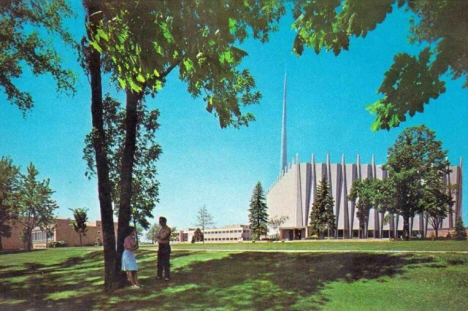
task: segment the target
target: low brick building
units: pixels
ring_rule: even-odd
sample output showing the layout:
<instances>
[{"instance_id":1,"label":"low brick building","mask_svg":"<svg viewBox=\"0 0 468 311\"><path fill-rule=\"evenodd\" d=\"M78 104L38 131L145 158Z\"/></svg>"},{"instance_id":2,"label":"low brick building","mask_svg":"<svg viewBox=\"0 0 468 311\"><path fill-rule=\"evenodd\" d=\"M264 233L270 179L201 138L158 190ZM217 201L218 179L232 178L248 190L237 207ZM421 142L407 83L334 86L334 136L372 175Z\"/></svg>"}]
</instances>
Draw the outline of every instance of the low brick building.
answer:
<instances>
[{"instance_id":1,"label":"low brick building","mask_svg":"<svg viewBox=\"0 0 468 311\"><path fill-rule=\"evenodd\" d=\"M24 246L21 237L21 233L24 227L21 223L17 222L11 225L12 230L11 231L11 237L7 238L5 237L1 237L2 244L2 248L5 250L17 250L24 249Z\"/></svg>"},{"instance_id":2,"label":"low brick building","mask_svg":"<svg viewBox=\"0 0 468 311\"><path fill-rule=\"evenodd\" d=\"M71 219L56 219L54 225L50 225L54 228L51 235L47 236L46 232L36 227L32 232L32 236L33 248L45 248L53 242L63 242L68 246L80 246L80 238L78 233L76 233L73 227ZM102 235L102 228L101 221L94 221L92 222L87 222L87 226L88 230L84 236L83 234L81 241L83 246L102 245L103 238ZM10 238L2 237L2 245L4 250L20 250L25 248L21 238L21 232L24 227L21 223L17 222L12 226L12 233ZM116 235L117 233L117 223L114 224Z\"/></svg>"}]
</instances>

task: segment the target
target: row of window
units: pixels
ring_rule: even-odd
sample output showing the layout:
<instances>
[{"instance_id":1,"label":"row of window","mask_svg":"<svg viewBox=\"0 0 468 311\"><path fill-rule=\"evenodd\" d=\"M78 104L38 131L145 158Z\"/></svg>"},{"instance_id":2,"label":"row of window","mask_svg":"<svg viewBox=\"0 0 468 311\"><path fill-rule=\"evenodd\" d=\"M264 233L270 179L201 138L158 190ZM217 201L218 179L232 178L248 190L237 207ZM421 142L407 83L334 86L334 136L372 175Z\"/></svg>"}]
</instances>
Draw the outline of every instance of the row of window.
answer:
<instances>
[{"instance_id":1,"label":"row of window","mask_svg":"<svg viewBox=\"0 0 468 311\"><path fill-rule=\"evenodd\" d=\"M39 231L37 232L33 232L32 235L32 241L35 242L40 242L44 241L45 242L47 238L46 233L45 231ZM54 235L50 235L49 238L50 238Z\"/></svg>"},{"instance_id":2,"label":"row of window","mask_svg":"<svg viewBox=\"0 0 468 311\"><path fill-rule=\"evenodd\" d=\"M240 239L238 238L206 238L205 241L237 241Z\"/></svg>"},{"instance_id":3,"label":"row of window","mask_svg":"<svg viewBox=\"0 0 468 311\"><path fill-rule=\"evenodd\" d=\"M242 232L246 233L249 231L243 230L245 231L239 230L227 230L225 231L221 231L205 232L205 234L218 234L235 233L242 233Z\"/></svg>"}]
</instances>

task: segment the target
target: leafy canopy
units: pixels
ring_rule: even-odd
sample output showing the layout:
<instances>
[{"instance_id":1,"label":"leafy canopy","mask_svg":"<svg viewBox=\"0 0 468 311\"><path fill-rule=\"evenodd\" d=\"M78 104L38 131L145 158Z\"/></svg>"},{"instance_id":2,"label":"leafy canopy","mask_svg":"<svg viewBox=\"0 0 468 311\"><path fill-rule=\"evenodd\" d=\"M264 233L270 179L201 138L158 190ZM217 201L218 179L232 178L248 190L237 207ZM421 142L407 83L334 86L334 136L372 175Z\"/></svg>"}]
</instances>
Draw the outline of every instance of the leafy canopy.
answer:
<instances>
[{"instance_id":1,"label":"leafy canopy","mask_svg":"<svg viewBox=\"0 0 468 311\"><path fill-rule=\"evenodd\" d=\"M388 180L394 189L395 201L395 210L405 218L412 217L417 213L422 212L425 204L423 198L428 195L428 189L437 185L449 171L449 163L446 159L447 151L442 149L442 143L436 139L434 131L429 130L426 126L422 125L421 126L408 128L399 135L394 145L389 149L388 154L387 161L383 167L388 173Z\"/></svg>"},{"instance_id":2,"label":"leafy canopy","mask_svg":"<svg viewBox=\"0 0 468 311\"><path fill-rule=\"evenodd\" d=\"M31 94L18 88L15 83L17 79L22 77L26 66L30 68L34 76L48 73L56 80L58 91L74 92L74 74L69 70L63 69L58 52L53 48L52 36L57 35L68 45L74 45L71 36L63 25L63 20L72 16L73 13L65 0L11 0L0 2L0 85L3 89L9 101L16 105L24 113L33 107L33 100Z\"/></svg>"},{"instance_id":3,"label":"leafy canopy","mask_svg":"<svg viewBox=\"0 0 468 311\"><path fill-rule=\"evenodd\" d=\"M252 114L241 114L241 107L258 103L260 99L260 93L255 91L255 82L248 70L240 68L241 61L248 54L237 46L250 36L263 42L267 41L269 32L276 30L278 21L285 9L279 2L271 0L263 1L246 0L241 2L221 1L179 0L177 1L109 1L101 27L96 31L90 44L107 56L108 69L112 71L121 88L137 93L144 92L153 94L164 86L167 75L177 67L179 71L179 79L187 83L188 92L195 97L203 96L208 111L218 117L221 127L246 125L254 118Z\"/></svg>"},{"instance_id":4,"label":"leafy canopy","mask_svg":"<svg viewBox=\"0 0 468 311\"><path fill-rule=\"evenodd\" d=\"M394 0L364 1L358 0L313 0L295 2L293 27L297 32L293 49L300 56L303 52L305 46L313 48L316 53L330 49L335 55L339 55L341 51L350 49L350 37L364 37L384 21L387 15L399 9L404 9L410 15L409 43L420 46L419 56L406 53L398 53L394 58L394 62L385 75L382 83L378 90L382 97L366 108L377 117L372 125L372 130L387 129L399 126L406 118L424 110L424 106L446 91L444 78L450 77L456 79L465 76L466 80L462 88L468 88L468 48L466 41L468 34L468 24L466 18L468 11L468 2L447 0L429 1Z\"/></svg>"},{"instance_id":5,"label":"leafy canopy","mask_svg":"<svg viewBox=\"0 0 468 311\"><path fill-rule=\"evenodd\" d=\"M149 110L142 100L137 107L137 129L135 161L133 171L132 187L133 191L131 204L132 208L131 216L133 220L140 224L143 228L148 229L150 225L148 218L153 218L152 212L158 200L159 188L159 183L156 179L157 172L156 163L162 151L160 145L156 143L155 136L156 130L160 127L157 119L159 115L159 110ZM120 176L126 131L125 124L125 119L126 113L121 103L107 95L103 100L103 106L104 128L106 135L106 150L109 162L110 181L112 186L112 199L115 205L119 207L120 195ZM87 176L92 177L96 175L95 154L93 144L95 132L88 134L85 140L84 157L88 165ZM118 208L115 209L116 213L118 213Z\"/></svg>"}]
</instances>

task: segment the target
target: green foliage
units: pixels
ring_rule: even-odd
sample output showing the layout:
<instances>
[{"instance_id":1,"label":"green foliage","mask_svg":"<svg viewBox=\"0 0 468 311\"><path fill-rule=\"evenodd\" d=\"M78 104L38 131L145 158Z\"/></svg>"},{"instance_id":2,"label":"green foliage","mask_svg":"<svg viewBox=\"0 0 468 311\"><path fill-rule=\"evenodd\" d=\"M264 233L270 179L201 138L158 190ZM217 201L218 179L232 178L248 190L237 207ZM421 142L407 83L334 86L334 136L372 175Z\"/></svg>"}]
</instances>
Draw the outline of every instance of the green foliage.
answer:
<instances>
[{"instance_id":1,"label":"green foliage","mask_svg":"<svg viewBox=\"0 0 468 311\"><path fill-rule=\"evenodd\" d=\"M371 208L375 207L376 198L375 196L377 192L376 189L376 183L374 179L369 179L367 178L363 180L357 179L353 182L348 199L356 203L355 207L357 211L356 215L359 220L359 224L362 234L362 238L367 238L367 233L369 218L369 213Z\"/></svg>"},{"instance_id":2,"label":"green foliage","mask_svg":"<svg viewBox=\"0 0 468 311\"><path fill-rule=\"evenodd\" d=\"M204 234L200 228L197 228L194 232L194 233L192 237L191 243L200 242L204 242Z\"/></svg>"},{"instance_id":3,"label":"green foliage","mask_svg":"<svg viewBox=\"0 0 468 311\"><path fill-rule=\"evenodd\" d=\"M328 182L325 176L317 187L316 201L312 205L310 216L310 224L313 234L317 234L321 238L323 238L325 229L329 229L333 234L336 228L336 224L335 217L333 210L334 204L334 200L330 193Z\"/></svg>"},{"instance_id":4,"label":"green foliage","mask_svg":"<svg viewBox=\"0 0 468 311\"><path fill-rule=\"evenodd\" d=\"M387 160L383 167L388 173L387 183L393 190L395 211L403 217L404 221L404 231L405 237L408 237L409 231L409 219L417 213L423 212L427 204L432 200L440 201L435 199L431 191L440 189L440 183L442 179L449 171L449 163L446 159L447 151L442 149L442 143L436 139L434 131L429 130L426 126L422 125L421 126L408 128L399 135L393 147L389 148Z\"/></svg>"},{"instance_id":5,"label":"green foliage","mask_svg":"<svg viewBox=\"0 0 468 311\"><path fill-rule=\"evenodd\" d=\"M466 230L463 224L463 221L461 216L458 216L456 220L455 229L455 240L459 241L463 241L467 239L467 235Z\"/></svg>"},{"instance_id":6,"label":"green foliage","mask_svg":"<svg viewBox=\"0 0 468 311\"><path fill-rule=\"evenodd\" d=\"M65 91L71 93L75 91L73 86L75 78L71 71L62 68L60 57L53 45L52 36L59 36L66 44L73 45L73 41L69 33L63 26L62 21L72 16L72 12L65 0L33 0L27 1L12 0L3 2L0 6L0 65L1 69L0 76L0 84L3 88L8 100L17 106L24 113L33 107L33 99L29 93L21 90L16 85L16 80L22 77L25 67L29 67L34 75L49 74L56 80L58 91ZM46 30L48 37L40 35Z\"/></svg>"},{"instance_id":7,"label":"green foliage","mask_svg":"<svg viewBox=\"0 0 468 311\"><path fill-rule=\"evenodd\" d=\"M2 250L1 237L11 237L11 226L15 218L15 203L18 198L18 193L20 185L19 182L20 176L18 167L14 165L11 159L7 157L2 157L0 160L0 250Z\"/></svg>"},{"instance_id":8,"label":"green foliage","mask_svg":"<svg viewBox=\"0 0 468 311\"><path fill-rule=\"evenodd\" d=\"M177 67L179 71L179 78L187 83L189 93L195 97L203 96L207 111L218 117L221 127L246 125L255 118L250 113L242 114L240 107L258 103L260 99L260 93L254 91L255 81L247 69L240 69L242 60L248 54L237 46L249 37L265 42L270 32L276 30L278 20L285 13L281 2L270 0L261 2L250 0L234 5L228 2L213 2L186 0L176 1L147 1L143 2L115 1L108 2L100 28L92 34L91 45L106 56L107 69L113 72L115 79L121 88L137 93L145 92L153 94L162 88L169 73Z\"/></svg>"},{"instance_id":9,"label":"green foliage","mask_svg":"<svg viewBox=\"0 0 468 311\"><path fill-rule=\"evenodd\" d=\"M58 207L55 201L51 197L53 193L49 186L50 180L46 179L42 181L38 181L37 178L39 172L32 163L28 166L26 175L21 174L21 188L19 192L19 196L17 212L16 216L19 222L24 225L23 235L27 250L32 250L31 232L36 227L45 228L55 219L54 212Z\"/></svg>"},{"instance_id":10,"label":"green foliage","mask_svg":"<svg viewBox=\"0 0 468 311\"><path fill-rule=\"evenodd\" d=\"M250 202L249 215L249 222L251 231L255 240L267 234L268 232L268 216L267 212L268 208L266 204L262 186L260 182L258 182L254 188L252 197Z\"/></svg>"},{"instance_id":11,"label":"green foliage","mask_svg":"<svg viewBox=\"0 0 468 311\"><path fill-rule=\"evenodd\" d=\"M453 189L457 188L457 184L445 185L441 179L436 179L426 185L421 203L424 209L424 215L427 220L435 230L435 238L438 238L438 230L442 224L448 213L452 211L452 207L454 203L452 196Z\"/></svg>"},{"instance_id":12,"label":"green foliage","mask_svg":"<svg viewBox=\"0 0 468 311\"><path fill-rule=\"evenodd\" d=\"M50 248L54 248L67 247L68 245L65 241L61 240L63 241L53 241L49 242L47 247Z\"/></svg>"},{"instance_id":13,"label":"green foliage","mask_svg":"<svg viewBox=\"0 0 468 311\"><path fill-rule=\"evenodd\" d=\"M73 213L74 219L72 222L73 227L76 233L78 233L80 237L80 245L82 245L82 236L85 236L88 230L86 222L88 221L88 218L87 213L88 209L84 208L78 208L74 209L70 209Z\"/></svg>"},{"instance_id":14,"label":"green foliage","mask_svg":"<svg viewBox=\"0 0 468 311\"><path fill-rule=\"evenodd\" d=\"M396 10L404 8L410 17L409 43L420 46L419 57L404 53L400 53L395 56L393 64L387 72L378 91L383 97L366 108L377 117L371 127L374 130L395 128L409 116L411 117L417 112L424 112L424 105L445 92L445 83L442 78L448 77L455 79L465 76L467 80L463 87L468 88L468 50L465 39L468 35L468 25L465 21L468 10L468 2L447 0L433 1L384 0L377 1L335 0L326 1L313 0L309 1L296 1L294 8L294 19L293 27L297 33L293 49L300 56L303 52L305 46L312 48L318 53L325 49L337 55L343 50L348 50L351 37L364 37L385 20L386 16Z\"/></svg>"},{"instance_id":15,"label":"green foliage","mask_svg":"<svg viewBox=\"0 0 468 311\"><path fill-rule=\"evenodd\" d=\"M157 173L156 164L162 151L160 145L156 143L155 134L160 125L158 124L159 110L149 110L144 102L139 102L137 109L137 127L136 150L134 160L132 187L131 215L132 219L141 225L144 229L148 229L149 224L148 218L153 218L152 212L157 202L159 202L159 183L156 178ZM112 185L112 199L115 205L119 207L121 181L120 183L122 159L125 147L126 129L125 121L126 115L126 111L118 101L108 95L103 99L104 127L106 135L106 148L108 159L110 172L110 181ZM90 132L85 139L84 158L87 161L88 167L86 174L90 178L96 175L95 156L93 141L98 138ZM114 212L118 213L119 209L117 207Z\"/></svg>"},{"instance_id":16,"label":"green foliage","mask_svg":"<svg viewBox=\"0 0 468 311\"><path fill-rule=\"evenodd\" d=\"M161 226L157 223L156 223L152 225L147 232L146 238L152 242L153 244L156 243L157 239L157 234L158 236L160 229L161 231Z\"/></svg>"},{"instance_id":17,"label":"green foliage","mask_svg":"<svg viewBox=\"0 0 468 311\"><path fill-rule=\"evenodd\" d=\"M213 217L209 212L205 204L198 210L195 225L196 226L201 228L202 235L204 235L204 233L205 229L209 228L213 226L214 226L214 222ZM205 242L204 241L203 238L201 241Z\"/></svg>"}]
</instances>

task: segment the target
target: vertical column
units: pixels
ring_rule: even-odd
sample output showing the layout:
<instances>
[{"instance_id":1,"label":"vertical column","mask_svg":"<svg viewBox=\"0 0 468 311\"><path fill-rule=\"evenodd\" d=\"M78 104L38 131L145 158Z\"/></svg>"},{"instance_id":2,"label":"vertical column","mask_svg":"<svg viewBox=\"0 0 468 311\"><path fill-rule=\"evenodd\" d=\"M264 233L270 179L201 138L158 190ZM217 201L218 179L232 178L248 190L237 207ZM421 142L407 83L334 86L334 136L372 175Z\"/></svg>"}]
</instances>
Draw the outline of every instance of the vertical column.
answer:
<instances>
[{"instance_id":1,"label":"vertical column","mask_svg":"<svg viewBox=\"0 0 468 311\"><path fill-rule=\"evenodd\" d=\"M342 154L342 160L341 162L342 166L343 186L342 194L343 192L343 213L342 213L344 218L343 233L343 238L349 238L349 220L348 201L347 197L348 195L347 178L346 169L345 156L346 155Z\"/></svg>"},{"instance_id":2,"label":"vertical column","mask_svg":"<svg viewBox=\"0 0 468 311\"><path fill-rule=\"evenodd\" d=\"M287 166L287 104L286 99L287 77L285 72L284 82L283 103L282 125L281 144L281 152L280 167L280 171L284 170Z\"/></svg>"}]
</instances>

